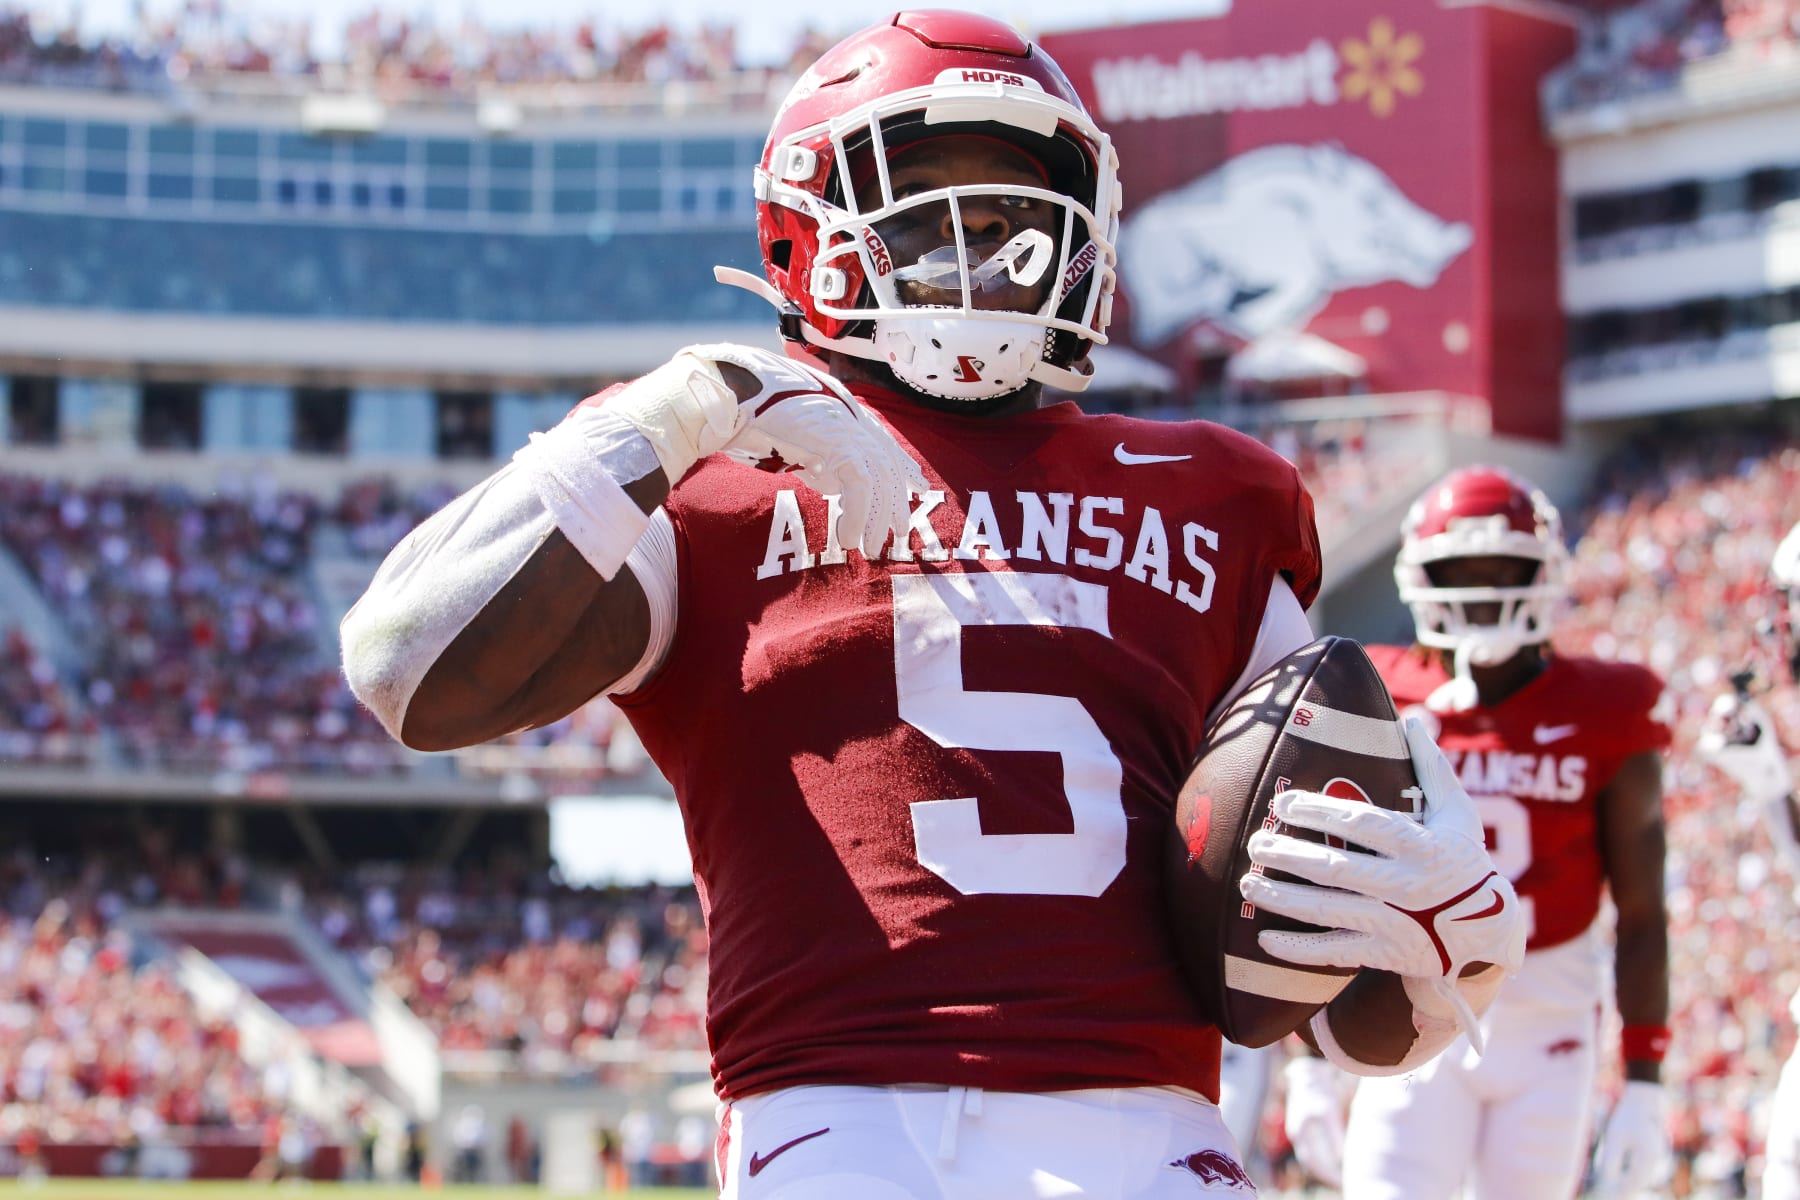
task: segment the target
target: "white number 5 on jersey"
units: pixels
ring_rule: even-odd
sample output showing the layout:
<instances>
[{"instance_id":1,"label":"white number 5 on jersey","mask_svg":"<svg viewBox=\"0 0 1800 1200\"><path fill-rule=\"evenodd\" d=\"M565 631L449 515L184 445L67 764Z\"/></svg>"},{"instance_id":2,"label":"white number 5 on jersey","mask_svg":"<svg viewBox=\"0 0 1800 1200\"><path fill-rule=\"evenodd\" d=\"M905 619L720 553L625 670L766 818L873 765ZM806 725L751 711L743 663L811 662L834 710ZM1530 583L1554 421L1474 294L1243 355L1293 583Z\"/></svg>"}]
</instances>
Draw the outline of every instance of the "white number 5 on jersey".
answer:
<instances>
[{"instance_id":1,"label":"white number 5 on jersey","mask_svg":"<svg viewBox=\"0 0 1800 1200\"><path fill-rule=\"evenodd\" d=\"M1073 818L1073 832L1064 834L983 834L976 798L965 797L913 802L911 808L918 861L965 894L1100 895L1126 865L1127 824L1121 795L1122 768L1106 737L1083 704L1072 697L1021 692L969 691L963 687L962 628L969 626L1031 625L1088 629L1109 637L1106 587L1053 574L971 573L892 576L899 716L944 748L1054 752L1062 759L1065 796Z\"/></svg>"}]
</instances>

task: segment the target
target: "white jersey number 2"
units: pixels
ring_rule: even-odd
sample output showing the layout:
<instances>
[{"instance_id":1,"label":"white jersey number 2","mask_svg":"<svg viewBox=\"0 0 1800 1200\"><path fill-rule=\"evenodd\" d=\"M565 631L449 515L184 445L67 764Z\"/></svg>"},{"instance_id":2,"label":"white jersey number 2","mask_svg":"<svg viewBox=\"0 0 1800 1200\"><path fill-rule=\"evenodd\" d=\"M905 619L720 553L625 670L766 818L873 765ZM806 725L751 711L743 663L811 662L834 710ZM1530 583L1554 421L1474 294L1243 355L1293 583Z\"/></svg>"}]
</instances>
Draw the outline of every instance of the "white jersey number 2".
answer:
<instances>
[{"instance_id":1,"label":"white jersey number 2","mask_svg":"<svg viewBox=\"0 0 1800 1200\"><path fill-rule=\"evenodd\" d=\"M1510 795L1477 795L1473 797L1488 837L1490 857L1496 869L1510 881L1516 883L1529 869L1534 860L1529 811L1523 803ZM1519 896L1520 903L1527 920L1528 931L1535 931L1535 908L1533 896Z\"/></svg>"},{"instance_id":2,"label":"white jersey number 2","mask_svg":"<svg viewBox=\"0 0 1800 1200\"><path fill-rule=\"evenodd\" d=\"M964 627L1028 625L1087 629L1109 637L1106 587L1052 574L969 573L891 576L894 598L895 662L900 717L945 748L1057 753L1062 759L1065 796L1073 818L1073 832L1054 834L983 834L976 797L965 797L913 802L911 810L918 861L965 894L1100 895L1125 866L1127 833L1120 762L1087 708L1073 697L1032 693L964 690L961 635Z\"/></svg>"}]
</instances>

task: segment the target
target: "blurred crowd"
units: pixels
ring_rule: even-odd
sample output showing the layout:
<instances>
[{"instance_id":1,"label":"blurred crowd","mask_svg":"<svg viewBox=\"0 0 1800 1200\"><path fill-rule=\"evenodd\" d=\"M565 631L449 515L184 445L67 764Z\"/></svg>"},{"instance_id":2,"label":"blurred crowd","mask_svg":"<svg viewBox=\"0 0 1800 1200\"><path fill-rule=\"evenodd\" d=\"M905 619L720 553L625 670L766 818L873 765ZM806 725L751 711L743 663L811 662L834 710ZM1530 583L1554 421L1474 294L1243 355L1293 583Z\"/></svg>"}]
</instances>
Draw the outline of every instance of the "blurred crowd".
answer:
<instances>
[{"instance_id":1,"label":"blurred crowd","mask_svg":"<svg viewBox=\"0 0 1800 1200\"><path fill-rule=\"evenodd\" d=\"M452 22L370 8L327 36L309 19L235 10L220 0L187 0L178 10L137 6L137 26L127 34L94 37L80 27L77 15L61 22L27 8L0 5L0 81L125 90L161 90L258 77L274 80L313 79L328 87L368 89L380 94L431 93L469 95L483 88L546 84L603 84L661 86L680 81L709 81L756 76L778 83L792 77L830 43L815 34L802 35L787 61L750 68L740 60L732 24L705 24L694 30L680 30L646 12L644 22L627 28L589 18L572 24L538 28L503 28L481 22L471 12Z\"/></svg>"},{"instance_id":2,"label":"blurred crowd","mask_svg":"<svg viewBox=\"0 0 1800 1200\"><path fill-rule=\"evenodd\" d=\"M1676 705L1676 732L1666 787L1673 1044L1664 1077L1672 1082L1677 1149L1694 1176L1729 1181L1759 1154L1764 1107L1795 1037L1788 1001L1800 987L1800 910L1786 865L1776 860L1758 816L1729 781L1698 761L1693 748L1709 704L1740 670L1755 670L1762 697L1792 751L1800 741L1800 696L1768 635L1777 607L1767 583L1768 564L1778 540L1800 517L1800 439L1776 427L1751 425L1641 441L1615 456L1582 520L1573 563L1573 603L1556 642L1567 651L1645 662L1664 676Z\"/></svg>"},{"instance_id":3,"label":"blurred crowd","mask_svg":"<svg viewBox=\"0 0 1800 1200\"><path fill-rule=\"evenodd\" d=\"M203 1012L163 961L141 961L133 940L113 923L127 907L229 896L220 887L200 885L200 864L161 853L153 838L135 867L100 851L77 862L43 857L24 847L12 847L0 862L0 1143L31 1144L36 1140L110 1142L127 1147L211 1130L256 1135L287 1116L288 1075L278 1066L259 1071L243 1059L234 1025L222 1015Z\"/></svg>"},{"instance_id":4,"label":"blurred crowd","mask_svg":"<svg viewBox=\"0 0 1800 1200\"><path fill-rule=\"evenodd\" d=\"M453 495L443 484L401 489L386 481L351 484L328 503L258 481L224 481L207 493L119 480L85 484L0 474L0 555L11 555L75 646L76 663L64 671L0 612L0 760L198 771L392 774L413 761L350 694L340 673L335 629L319 615L324 602L313 571L315 538L328 527L368 573L402 536ZM601 697L562 720L468 752L458 763L468 777L499 776L521 770L551 773L563 788L648 768L642 751L612 704Z\"/></svg>"},{"instance_id":5,"label":"blurred crowd","mask_svg":"<svg viewBox=\"0 0 1800 1200\"><path fill-rule=\"evenodd\" d=\"M391 865L370 866L350 876L307 875L301 882L312 918L325 936L391 989L438 1034L448 1067L502 1061L507 1068L547 1074L590 1076L610 1060L607 1042L629 1038L648 1050L705 1050L703 1015L707 943L693 892L658 887L599 889L565 887L501 855L486 864L456 871Z\"/></svg>"},{"instance_id":6,"label":"blurred crowd","mask_svg":"<svg viewBox=\"0 0 1800 1200\"><path fill-rule=\"evenodd\" d=\"M1577 57L1546 80L1545 99L1551 111L1562 111L1671 88L1689 63L1730 53L1748 60L1792 60L1800 51L1800 0L1639 0L1637 4L1591 13L1583 23Z\"/></svg>"},{"instance_id":7,"label":"blurred crowd","mask_svg":"<svg viewBox=\"0 0 1800 1200\"><path fill-rule=\"evenodd\" d=\"M88 759L88 744L98 728L92 713L76 712L49 657L16 627L0 629L0 715L0 753L0 759L21 762L79 763Z\"/></svg>"},{"instance_id":8,"label":"blurred crowd","mask_svg":"<svg viewBox=\"0 0 1800 1200\"><path fill-rule=\"evenodd\" d=\"M253 485L200 496L181 488L112 481L86 486L28 477L0 476L0 545L25 569L80 651L73 696L57 691L63 721L103 730L111 755L124 765L253 771L279 767L366 771L390 768L398 761L393 745L343 684L329 631L323 635L306 575L311 538L320 519L319 505L306 496ZM60 718L30 699L0 717L6 727L23 729Z\"/></svg>"}]
</instances>

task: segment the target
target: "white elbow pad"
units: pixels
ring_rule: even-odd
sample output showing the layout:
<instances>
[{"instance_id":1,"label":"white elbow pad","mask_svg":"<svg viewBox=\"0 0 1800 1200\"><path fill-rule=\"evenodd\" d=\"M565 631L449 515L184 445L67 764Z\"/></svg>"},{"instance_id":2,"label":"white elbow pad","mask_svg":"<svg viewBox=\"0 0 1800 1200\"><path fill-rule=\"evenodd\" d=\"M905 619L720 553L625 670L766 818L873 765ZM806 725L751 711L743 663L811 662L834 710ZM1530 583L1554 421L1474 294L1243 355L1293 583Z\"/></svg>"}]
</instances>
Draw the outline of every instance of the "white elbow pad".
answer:
<instances>
[{"instance_id":1,"label":"white elbow pad","mask_svg":"<svg viewBox=\"0 0 1800 1200\"><path fill-rule=\"evenodd\" d=\"M1319 1049L1327 1060L1346 1071L1361 1076L1389 1076L1409 1073L1435 1058L1463 1029L1455 1008L1434 990L1432 979L1403 977L1402 983L1413 1008L1414 1042L1400 1061L1390 1065L1364 1063L1347 1052L1332 1034L1329 1005L1317 1011L1309 1024ZM1460 977L1454 986L1477 1017L1487 1012L1509 972L1496 964L1476 974Z\"/></svg>"}]
</instances>

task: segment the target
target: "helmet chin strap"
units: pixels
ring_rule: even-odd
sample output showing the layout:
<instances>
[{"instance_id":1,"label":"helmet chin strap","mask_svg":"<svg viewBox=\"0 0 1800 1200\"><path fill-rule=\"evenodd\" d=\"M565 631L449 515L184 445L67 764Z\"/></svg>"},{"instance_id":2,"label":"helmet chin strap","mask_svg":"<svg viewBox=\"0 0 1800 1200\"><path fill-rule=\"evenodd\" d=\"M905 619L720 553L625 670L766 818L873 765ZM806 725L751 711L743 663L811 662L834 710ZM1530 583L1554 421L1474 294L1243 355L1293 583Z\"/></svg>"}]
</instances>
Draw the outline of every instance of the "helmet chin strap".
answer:
<instances>
[{"instance_id":1,"label":"helmet chin strap","mask_svg":"<svg viewBox=\"0 0 1800 1200\"><path fill-rule=\"evenodd\" d=\"M1453 653L1453 675L1427 697L1426 706L1430 711L1441 713L1457 713L1471 711L1479 705L1479 691L1472 677L1472 657L1475 647L1466 640L1458 645Z\"/></svg>"},{"instance_id":2,"label":"helmet chin strap","mask_svg":"<svg viewBox=\"0 0 1800 1200\"><path fill-rule=\"evenodd\" d=\"M1478 707L1480 701L1478 688L1473 678L1472 669L1475 665L1492 666L1505 662L1521 651L1527 643L1511 638L1486 641L1464 638L1458 642L1453 652L1453 676L1427 696L1426 707L1433 712L1466 712Z\"/></svg>"}]
</instances>

